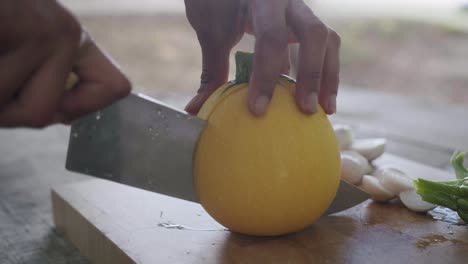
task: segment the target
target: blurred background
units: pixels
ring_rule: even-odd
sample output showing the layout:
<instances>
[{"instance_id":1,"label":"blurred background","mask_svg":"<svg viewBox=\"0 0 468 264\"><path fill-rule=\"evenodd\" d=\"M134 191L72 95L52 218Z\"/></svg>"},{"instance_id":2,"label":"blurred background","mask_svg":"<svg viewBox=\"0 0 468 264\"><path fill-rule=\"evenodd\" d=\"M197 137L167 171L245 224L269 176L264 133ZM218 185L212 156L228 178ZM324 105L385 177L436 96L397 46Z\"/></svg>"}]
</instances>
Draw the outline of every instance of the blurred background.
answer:
<instances>
[{"instance_id":1,"label":"blurred background","mask_svg":"<svg viewBox=\"0 0 468 264\"><path fill-rule=\"evenodd\" d=\"M341 79L346 89L365 89L380 90L391 93L422 97L432 100L456 104L462 104L468 101L468 1L459 0L307 0L317 15L342 36L342 51L341 55L342 69ZM134 0L61 0L65 5L75 12L94 37L122 66L130 76L137 89L150 95L164 99L170 97L184 103L196 91L200 74L201 58L200 51L195 34L186 20L184 12L184 4L182 0ZM252 38L247 35L235 49L252 50ZM235 67L231 67L232 74Z\"/></svg>"}]
</instances>

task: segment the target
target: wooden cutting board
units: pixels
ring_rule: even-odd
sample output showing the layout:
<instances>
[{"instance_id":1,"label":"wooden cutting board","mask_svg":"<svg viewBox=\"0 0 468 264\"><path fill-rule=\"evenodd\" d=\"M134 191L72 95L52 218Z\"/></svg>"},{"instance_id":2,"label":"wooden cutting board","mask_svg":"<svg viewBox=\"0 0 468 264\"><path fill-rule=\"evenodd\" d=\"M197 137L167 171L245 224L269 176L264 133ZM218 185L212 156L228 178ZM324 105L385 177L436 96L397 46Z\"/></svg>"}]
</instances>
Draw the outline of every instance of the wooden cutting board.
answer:
<instances>
[{"instance_id":1,"label":"wooden cutting board","mask_svg":"<svg viewBox=\"0 0 468 264\"><path fill-rule=\"evenodd\" d=\"M381 204L368 201L335 215L324 217L311 227L301 232L285 236L270 238L260 238L244 236L226 231L208 215L199 204L189 202L99 179L94 179L60 187L52 189L52 199L55 224L58 230L78 248L80 252L94 263L223 263L386 263L425 263L468 263L468 228L434 220L424 214L418 214L409 211L397 201L387 204ZM389 155L385 155L375 162L381 164L393 163L414 177L446 180L454 177L443 171Z\"/></svg>"}]
</instances>

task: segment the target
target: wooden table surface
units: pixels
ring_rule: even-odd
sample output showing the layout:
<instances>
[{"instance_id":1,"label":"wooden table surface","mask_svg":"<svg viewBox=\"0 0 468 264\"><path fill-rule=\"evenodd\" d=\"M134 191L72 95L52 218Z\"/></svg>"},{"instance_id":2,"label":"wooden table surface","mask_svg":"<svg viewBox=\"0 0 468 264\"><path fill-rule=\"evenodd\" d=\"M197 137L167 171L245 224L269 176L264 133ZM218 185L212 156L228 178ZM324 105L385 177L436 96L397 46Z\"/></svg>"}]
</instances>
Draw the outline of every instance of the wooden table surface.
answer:
<instances>
[{"instance_id":1,"label":"wooden table surface","mask_svg":"<svg viewBox=\"0 0 468 264\"><path fill-rule=\"evenodd\" d=\"M225 230L208 215L199 204L193 203L99 179L95 179L88 181L54 188L52 198L54 210L54 219L57 227L86 256L94 263L204 263L208 264L229 263L384 263L428 263L463 264L468 258L468 230L466 226L458 226L435 220L424 214L419 214L409 211L398 201L387 204L374 203L369 200L348 210L323 218L308 229L291 235L269 238L261 238L235 234ZM380 164L396 164L414 178L421 177L432 179L446 180L454 178L452 174L390 155L387 155L376 162Z\"/></svg>"}]
</instances>

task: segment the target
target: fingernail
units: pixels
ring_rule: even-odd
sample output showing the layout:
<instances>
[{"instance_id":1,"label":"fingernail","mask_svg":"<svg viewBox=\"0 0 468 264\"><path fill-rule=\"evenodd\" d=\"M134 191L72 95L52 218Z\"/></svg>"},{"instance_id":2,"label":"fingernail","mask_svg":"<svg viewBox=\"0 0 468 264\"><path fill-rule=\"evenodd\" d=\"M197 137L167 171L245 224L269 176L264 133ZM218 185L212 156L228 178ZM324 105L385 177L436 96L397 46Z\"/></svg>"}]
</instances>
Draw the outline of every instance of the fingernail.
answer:
<instances>
[{"instance_id":1,"label":"fingernail","mask_svg":"<svg viewBox=\"0 0 468 264\"><path fill-rule=\"evenodd\" d=\"M268 104L270 100L268 96L262 95L257 98L255 102L253 111L255 115L259 116L263 115L266 111Z\"/></svg>"},{"instance_id":2,"label":"fingernail","mask_svg":"<svg viewBox=\"0 0 468 264\"><path fill-rule=\"evenodd\" d=\"M330 97L328 103L328 108L329 114L333 114L336 113L336 95L334 95Z\"/></svg>"},{"instance_id":3,"label":"fingernail","mask_svg":"<svg viewBox=\"0 0 468 264\"><path fill-rule=\"evenodd\" d=\"M311 93L307 95L306 95L303 100L303 110L308 114L312 114L316 112L317 111L317 107L318 99L316 94L315 93Z\"/></svg>"},{"instance_id":4,"label":"fingernail","mask_svg":"<svg viewBox=\"0 0 468 264\"><path fill-rule=\"evenodd\" d=\"M194 115L198 113L200 101L201 96L199 94L192 98L190 102L186 105L185 110L186 111L189 113Z\"/></svg>"}]
</instances>

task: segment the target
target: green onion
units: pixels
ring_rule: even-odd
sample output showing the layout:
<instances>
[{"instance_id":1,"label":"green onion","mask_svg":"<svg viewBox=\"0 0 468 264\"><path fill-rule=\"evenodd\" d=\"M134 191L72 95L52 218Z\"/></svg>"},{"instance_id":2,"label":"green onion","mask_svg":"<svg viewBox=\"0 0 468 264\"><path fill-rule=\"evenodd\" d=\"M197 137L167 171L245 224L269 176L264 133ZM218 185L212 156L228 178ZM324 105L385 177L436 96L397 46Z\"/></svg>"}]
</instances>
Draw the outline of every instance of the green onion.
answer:
<instances>
[{"instance_id":1,"label":"green onion","mask_svg":"<svg viewBox=\"0 0 468 264\"><path fill-rule=\"evenodd\" d=\"M463 165L465 154L464 152L455 151L450 160L451 164L455 171L456 176L456 180L452 181L435 182L419 178L420 179L414 181L416 191L424 201L440 206L446 207L457 212L461 219L468 223L468 170Z\"/></svg>"},{"instance_id":2,"label":"green onion","mask_svg":"<svg viewBox=\"0 0 468 264\"><path fill-rule=\"evenodd\" d=\"M457 179L462 180L468 177L468 171L463 165L465 154L464 152L455 151L452 156L450 161L453 168L454 168Z\"/></svg>"}]
</instances>

